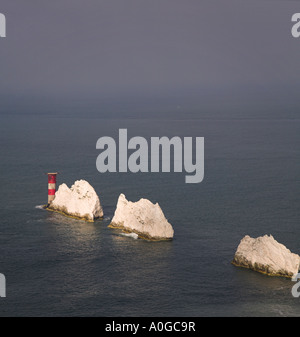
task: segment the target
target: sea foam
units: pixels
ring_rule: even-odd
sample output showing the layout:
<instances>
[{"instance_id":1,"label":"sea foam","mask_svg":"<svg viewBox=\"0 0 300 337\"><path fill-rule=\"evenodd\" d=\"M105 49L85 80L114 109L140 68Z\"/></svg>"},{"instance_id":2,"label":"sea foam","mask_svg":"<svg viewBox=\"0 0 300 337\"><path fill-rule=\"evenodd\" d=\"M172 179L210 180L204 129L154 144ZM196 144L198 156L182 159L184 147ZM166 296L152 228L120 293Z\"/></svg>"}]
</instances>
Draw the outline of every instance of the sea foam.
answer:
<instances>
[{"instance_id":1,"label":"sea foam","mask_svg":"<svg viewBox=\"0 0 300 337\"><path fill-rule=\"evenodd\" d=\"M133 238L134 239L138 239L138 235L135 233L121 233L121 235Z\"/></svg>"},{"instance_id":2,"label":"sea foam","mask_svg":"<svg viewBox=\"0 0 300 337\"><path fill-rule=\"evenodd\" d=\"M44 205L36 205L35 208L38 209L44 209Z\"/></svg>"}]
</instances>

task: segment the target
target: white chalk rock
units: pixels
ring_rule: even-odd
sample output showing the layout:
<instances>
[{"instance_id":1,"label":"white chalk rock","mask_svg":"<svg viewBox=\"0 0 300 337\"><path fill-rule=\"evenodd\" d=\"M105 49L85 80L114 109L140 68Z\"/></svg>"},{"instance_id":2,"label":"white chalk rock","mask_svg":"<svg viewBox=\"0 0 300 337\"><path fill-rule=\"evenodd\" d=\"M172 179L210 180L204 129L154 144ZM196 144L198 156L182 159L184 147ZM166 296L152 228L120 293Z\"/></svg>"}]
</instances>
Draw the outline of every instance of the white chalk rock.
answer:
<instances>
[{"instance_id":1,"label":"white chalk rock","mask_svg":"<svg viewBox=\"0 0 300 337\"><path fill-rule=\"evenodd\" d=\"M100 202L99 198L94 189L87 181L83 180L77 180L70 189L65 183L60 185L51 204L47 207L52 210L61 212L67 215L86 220L92 221L96 218L103 217L103 211Z\"/></svg>"},{"instance_id":2,"label":"white chalk rock","mask_svg":"<svg viewBox=\"0 0 300 337\"><path fill-rule=\"evenodd\" d=\"M167 240L172 239L174 235L174 231L171 225L165 217L158 203L154 204L146 199L141 199L137 202L131 202L127 200L124 194L120 194L114 216L109 227L122 229L126 232L135 233L141 238L153 240Z\"/></svg>"},{"instance_id":3,"label":"white chalk rock","mask_svg":"<svg viewBox=\"0 0 300 337\"><path fill-rule=\"evenodd\" d=\"M266 235L256 238L251 238L250 236L246 235L241 241L238 247L233 260L233 264L241 267L245 267L268 275L274 276L293 277L299 270L300 259L299 255L292 253L284 245L279 243L271 236Z\"/></svg>"}]
</instances>

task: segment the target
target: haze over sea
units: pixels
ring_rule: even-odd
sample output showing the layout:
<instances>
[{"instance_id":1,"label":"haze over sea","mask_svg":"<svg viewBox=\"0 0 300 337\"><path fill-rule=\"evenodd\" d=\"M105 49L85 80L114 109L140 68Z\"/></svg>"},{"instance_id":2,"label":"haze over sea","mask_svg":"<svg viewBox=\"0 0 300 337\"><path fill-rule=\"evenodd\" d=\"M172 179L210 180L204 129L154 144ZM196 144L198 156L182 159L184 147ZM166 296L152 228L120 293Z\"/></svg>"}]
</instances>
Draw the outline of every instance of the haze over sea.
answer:
<instances>
[{"instance_id":1,"label":"haze over sea","mask_svg":"<svg viewBox=\"0 0 300 337\"><path fill-rule=\"evenodd\" d=\"M233 266L231 262L240 240L247 234L254 237L270 233L293 252L300 254L299 227L299 120L294 109L284 110L280 107L264 105L263 111L250 106L246 113L244 105L231 110L222 111L222 102L217 110L209 110L209 105L191 108L183 104L166 107L162 112L155 106L149 106L150 113L139 114L139 106L127 104L126 112L119 113L122 107L110 107L110 112L99 105L89 111L88 104L74 101L67 105L40 106L30 103L11 111L3 109L0 115L1 171L0 272L6 275L8 297L0 299L0 316L300 316L300 298L292 298L291 289L294 284L290 279L266 276ZM205 137L205 177L201 184L185 184L185 173L99 173L96 168L96 141L100 136L112 136L117 141L119 128L128 128L128 137L141 136L149 140L153 136ZM107 228L113 215L119 193L124 193L129 200L136 201L143 197L159 204L175 231L174 240L169 242L150 242L123 235L118 231ZM70 186L76 179L85 179L94 187L100 198L105 214L104 219L89 223L68 218L36 207L47 202L47 172L59 171L58 184L65 182Z\"/></svg>"}]
</instances>

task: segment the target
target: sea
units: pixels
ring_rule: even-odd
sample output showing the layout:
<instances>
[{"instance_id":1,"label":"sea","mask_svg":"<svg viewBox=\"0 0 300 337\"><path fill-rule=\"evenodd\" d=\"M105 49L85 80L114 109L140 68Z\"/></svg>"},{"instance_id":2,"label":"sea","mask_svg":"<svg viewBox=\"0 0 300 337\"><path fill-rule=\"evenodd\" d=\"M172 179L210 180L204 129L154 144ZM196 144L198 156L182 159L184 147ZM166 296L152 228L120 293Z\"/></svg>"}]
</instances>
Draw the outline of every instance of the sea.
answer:
<instances>
[{"instance_id":1,"label":"sea","mask_svg":"<svg viewBox=\"0 0 300 337\"><path fill-rule=\"evenodd\" d=\"M300 297L294 297L291 291L295 283L291 279L266 276L250 270L236 267L231 263L240 241L246 234L255 237L270 234L293 252L300 254L299 193L300 136L299 119L296 110L289 113L277 109L254 113L235 110L222 113L222 107L216 112L199 108L187 109L183 106L170 107L160 114L158 107L153 114L133 112L105 111L100 107L94 111L85 110L83 104L43 109L33 104L13 109L2 109L0 116L1 191L0 216L0 272L6 277L6 297L0 298L0 316L28 317L32 316L171 317L266 316L300 316ZM96 147L97 140L103 136L113 137L117 144L119 128L127 128L128 137L141 136L148 140L152 137L205 137L205 169L204 180L197 184L185 184L185 173L117 173L99 173L96 167L96 159L100 152ZM142 197L159 204L174 229L173 241L155 242L143 240L107 227L113 217L119 194L123 192L128 200L137 201ZM93 223L72 219L56 213L45 211L41 206L47 203L47 172L59 172L57 186L64 182L70 187L76 180L85 179L92 185L99 196L104 212L104 218Z\"/></svg>"}]
</instances>

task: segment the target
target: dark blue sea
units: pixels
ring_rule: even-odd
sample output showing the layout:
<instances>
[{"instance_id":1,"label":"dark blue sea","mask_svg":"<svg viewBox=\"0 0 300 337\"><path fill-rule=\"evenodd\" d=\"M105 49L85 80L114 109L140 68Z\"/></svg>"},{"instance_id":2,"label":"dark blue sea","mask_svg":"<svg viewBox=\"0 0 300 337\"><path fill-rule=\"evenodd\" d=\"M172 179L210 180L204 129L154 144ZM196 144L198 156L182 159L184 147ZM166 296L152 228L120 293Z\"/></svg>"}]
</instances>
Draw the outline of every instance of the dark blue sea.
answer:
<instances>
[{"instance_id":1,"label":"dark blue sea","mask_svg":"<svg viewBox=\"0 0 300 337\"><path fill-rule=\"evenodd\" d=\"M271 234L293 252L300 254L299 196L300 140L299 119L295 113L286 114L282 111L270 111L263 113L218 112L201 113L196 109L186 112L182 106L162 114L116 113L76 110L65 107L39 111L38 106L28 105L24 112L21 106L13 111L3 109L0 118L1 199L0 208L0 272L6 276L7 298L0 298L0 316L281 316L300 316L300 298L294 298L290 292L294 283L289 279L268 276L233 266L231 262L240 240L247 234L254 237ZM111 136L118 140L119 128L128 128L128 137L141 136L149 140L153 136L205 137L205 179L200 184L185 184L185 173L99 173L96 168L96 158L100 152L96 148L97 139L103 136ZM158 203L175 231L174 240L167 242L151 242L124 236L119 231L108 228L120 193L124 193L129 200L136 201L142 197ZM95 188L104 210L104 219L89 223L68 218L36 207L47 203L47 172L59 171L58 185L64 182L71 186L75 180L85 179Z\"/></svg>"}]
</instances>

